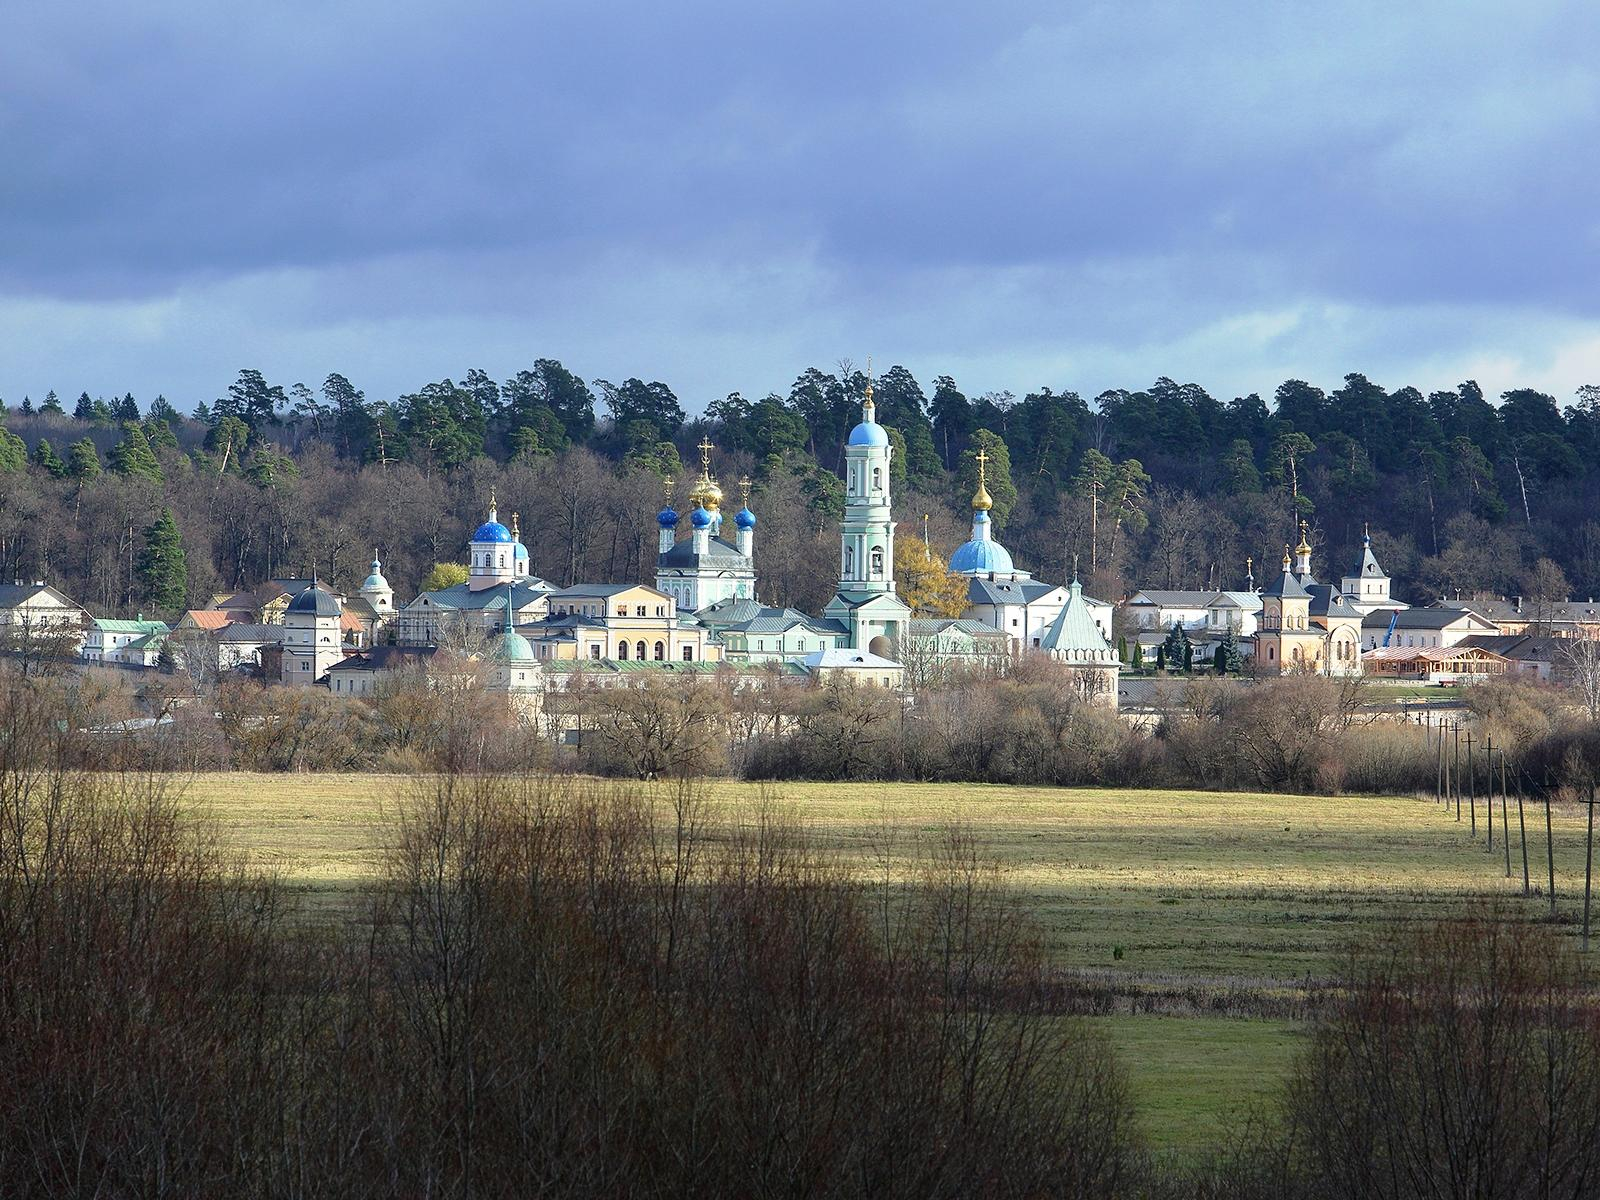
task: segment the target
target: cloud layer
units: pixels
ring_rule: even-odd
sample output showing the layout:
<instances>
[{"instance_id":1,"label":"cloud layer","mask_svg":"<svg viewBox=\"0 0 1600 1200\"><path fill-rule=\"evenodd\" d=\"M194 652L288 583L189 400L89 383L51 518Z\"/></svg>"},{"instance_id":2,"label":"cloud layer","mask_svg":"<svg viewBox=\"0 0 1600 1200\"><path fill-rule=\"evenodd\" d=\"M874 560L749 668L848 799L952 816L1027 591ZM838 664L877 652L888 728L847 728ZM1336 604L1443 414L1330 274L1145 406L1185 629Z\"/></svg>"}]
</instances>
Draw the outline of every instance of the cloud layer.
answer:
<instances>
[{"instance_id":1,"label":"cloud layer","mask_svg":"<svg viewBox=\"0 0 1600 1200\"><path fill-rule=\"evenodd\" d=\"M1530 383L1563 397L1600 377L1600 216L1593 150L1600 142L1600 11L1586 5L989 4L940 13L923 4L548 3L168 5L35 5L5 18L0 74L0 395L159 390L185 406L216 395L245 364L285 382L341 371L379 398L476 365L504 377L539 356L559 357L580 374L665 378L693 409L728 390L782 390L804 366L871 355L978 389L1135 387L1163 374L1199 382L1221 396L1269 389L1291 374L1333 385L1346 370L1429 389L1473 374L1490 390Z\"/></svg>"}]
</instances>

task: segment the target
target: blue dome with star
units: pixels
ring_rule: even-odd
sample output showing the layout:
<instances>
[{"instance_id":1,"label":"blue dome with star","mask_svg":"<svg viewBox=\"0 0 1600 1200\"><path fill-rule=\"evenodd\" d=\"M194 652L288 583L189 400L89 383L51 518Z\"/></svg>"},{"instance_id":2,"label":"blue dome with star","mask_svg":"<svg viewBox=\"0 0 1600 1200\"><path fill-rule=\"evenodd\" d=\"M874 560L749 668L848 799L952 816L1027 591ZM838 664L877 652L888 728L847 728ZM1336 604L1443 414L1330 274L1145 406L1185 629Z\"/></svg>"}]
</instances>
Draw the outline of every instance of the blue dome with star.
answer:
<instances>
[{"instance_id":1,"label":"blue dome with star","mask_svg":"<svg viewBox=\"0 0 1600 1200\"><path fill-rule=\"evenodd\" d=\"M657 514L658 525L665 530L675 528L679 521L679 514L670 507L666 507Z\"/></svg>"},{"instance_id":2,"label":"blue dome with star","mask_svg":"<svg viewBox=\"0 0 1600 1200\"><path fill-rule=\"evenodd\" d=\"M711 526L713 519L711 513L703 507L698 507L691 513L690 520L694 528L701 529Z\"/></svg>"},{"instance_id":3,"label":"blue dome with star","mask_svg":"<svg viewBox=\"0 0 1600 1200\"><path fill-rule=\"evenodd\" d=\"M472 537L472 542L485 543L511 543L513 539L509 529L495 519L484 523L477 528Z\"/></svg>"},{"instance_id":4,"label":"blue dome with star","mask_svg":"<svg viewBox=\"0 0 1600 1200\"><path fill-rule=\"evenodd\" d=\"M738 528L745 530L754 529L757 523L757 519L754 513L747 508L742 508L735 516L735 523Z\"/></svg>"}]
</instances>

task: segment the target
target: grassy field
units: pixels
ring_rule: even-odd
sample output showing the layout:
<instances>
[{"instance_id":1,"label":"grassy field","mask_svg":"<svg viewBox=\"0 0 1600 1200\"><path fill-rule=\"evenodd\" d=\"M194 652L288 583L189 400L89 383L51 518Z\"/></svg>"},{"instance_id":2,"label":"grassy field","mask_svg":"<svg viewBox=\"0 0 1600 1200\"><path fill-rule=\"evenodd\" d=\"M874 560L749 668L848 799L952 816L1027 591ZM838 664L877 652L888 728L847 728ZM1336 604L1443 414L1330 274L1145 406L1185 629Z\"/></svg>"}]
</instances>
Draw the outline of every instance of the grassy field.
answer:
<instances>
[{"instance_id":1,"label":"grassy field","mask_svg":"<svg viewBox=\"0 0 1600 1200\"><path fill-rule=\"evenodd\" d=\"M1220 1134L1253 1108L1269 1104L1305 1039L1305 1029L1292 1021L1139 1015L1095 1019L1108 1033L1129 1073L1132 1095L1152 1150L1189 1156L1214 1148Z\"/></svg>"},{"instance_id":2,"label":"grassy field","mask_svg":"<svg viewBox=\"0 0 1600 1200\"><path fill-rule=\"evenodd\" d=\"M1097 1019L1123 1054L1152 1146L1184 1155L1208 1147L1222 1122L1276 1088L1302 1035L1292 1022L1203 1014L1249 1011L1236 997L1291 996L1308 977L1323 978L1334 968L1341 944L1356 931L1457 911L1467 899L1520 893L1520 853L1513 853L1518 878L1506 881L1499 845L1492 857L1432 801L1397 798L1339 798L1151 791L1065 790L981 786L792 784L770 792L822 838L867 870L887 824L901 857L952 822L969 822L1041 924L1052 956L1063 965L1104 973L1118 988L1179 1016L1130 1014ZM230 841L277 870L316 906L340 906L372 875L387 825L416 785L401 777L213 775L194 779L188 794L195 806L218 820ZM1564 918L1575 912L1582 880L1582 826L1578 812L1557 813L1558 885ZM757 796L747 784L719 783L710 786L711 803L732 815ZM1533 878L1543 879L1543 810L1527 813ZM1545 912L1543 899L1528 901L1530 914Z\"/></svg>"},{"instance_id":3,"label":"grassy field","mask_svg":"<svg viewBox=\"0 0 1600 1200\"><path fill-rule=\"evenodd\" d=\"M1515 889L1502 877L1503 861L1471 846L1464 829L1427 800L935 785L793 784L775 791L820 836L866 866L885 821L895 830L899 852L951 822L969 821L1042 925L1052 954L1060 963L1159 982L1188 981L1247 987L1327 975L1348 935L1389 921L1456 911L1464 899L1520 891L1520 855ZM414 784L401 777L216 775L196 778L189 795L222 822L231 840L318 897L337 897L371 875L386 824ZM1559 889L1570 897L1581 882L1581 833L1574 813L1558 819ZM714 804L733 808L755 796L748 785L721 782L711 787ZM1541 817L1530 811L1530 841L1536 882L1543 850Z\"/></svg>"}]
</instances>

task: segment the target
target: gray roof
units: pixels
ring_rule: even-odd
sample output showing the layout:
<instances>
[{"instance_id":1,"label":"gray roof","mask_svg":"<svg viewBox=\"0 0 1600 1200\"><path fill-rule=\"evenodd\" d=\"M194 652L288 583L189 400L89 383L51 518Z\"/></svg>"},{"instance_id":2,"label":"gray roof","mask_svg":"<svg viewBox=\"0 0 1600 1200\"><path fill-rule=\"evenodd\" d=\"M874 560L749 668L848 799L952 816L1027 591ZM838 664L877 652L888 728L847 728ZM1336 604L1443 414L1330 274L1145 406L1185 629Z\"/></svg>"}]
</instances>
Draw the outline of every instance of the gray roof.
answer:
<instances>
[{"instance_id":1,"label":"gray roof","mask_svg":"<svg viewBox=\"0 0 1600 1200\"><path fill-rule=\"evenodd\" d=\"M726 630L758 634L781 633L800 625L815 632L832 634L836 631L817 619L796 609L760 607L757 615L746 620L722 626Z\"/></svg>"},{"instance_id":2,"label":"gray roof","mask_svg":"<svg viewBox=\"0 0 1600 1200\"><path fill-rule=\"evenodd\" d=\"M1003 631L982 621L966 618L918 618L910 621L908 627L911 634L919 636L931 636L952 630L959 631L975 638L1007 639L1008 635Z\"/></svg>"},{"instance_id":3,"label":"gray roof","mask_svg":"<svg viewBox=\"0 0 1600 1200\"><path fill-rule=\"evenodd\" d=\"M1501 599L1461 601L1440 600L1434 608L1467 609L1493 621L1526 621L1532 623L1568 622L1593 624L1600 623L1600 604L1593 600L1575 601L1538 601L1522 598L1519 602Z\"/></svg>"},{"instance_id":4,"label":"gray roof","mask_svg":"<svg viewBox=\"0 0 1600 1200\"><path fill-rule=\"evenodd\" d=\"M644 585L621 583L604 584L580 583L550 593L552 600L570 597L606 597L618 594Z\"/></svg>"},{"instance_id":5,"label":"gray roof","mask_svg":"<svg viewBox=\"0 0 1600 1200\"><path fill-rule=\"evenodd\" d=\"M1517 661L1557 663L1564 661L1568 652L1578 639L1521 634L1513 635L1474 634L1463 637L1458 645L1483 649Z\"/></svg>"},{"instance_id":6,"label":"gray roof","mask_svg":"<svg viewBox=\"0 0 1600 1200\"><path fill-rule=\"evenodd\" d=\"M1205 608L1218 595L1216 590L1164 590L1142 589L1129 598L1129 605L1145 602L1162 607Z\"/></svg>"},{"instance_id":7,"label":"gray roof","mask_svg":"<svg viewBox=\"0 0 1600 1200\"><path fill-rule=\"evenodd\" d=\"M1008 605L1029 604L1050 593L1059 589L1060 585L1034 580L1010 581L990 580L980 577L971 578L968 588L968 603L974 605Z\"/></svg>"},{"instance_id":8,"label":"gray roof","mask_svg":"<svg viewBox=\"0 0 1600 1200\"><path fill-rule=\"evenodd\" d=\"M658 568L685 568L699 566L702 561L713 562L726 569L751 568L751 560L734 546L718 538L710 538L705 553L699 554L695 553L693 537L688 537L678 541L672 548L658 556Z\"/></svg>"},{"instance_id":9,"label":"gray roof","mask_svg":"<svg viewBox=\"0 0 1600 1200\"><path fill-rule=\"evenodd\" d=\"M542 580L530 578L510 584L499 584L473 591L467 583L457 584L449 588L422 593L405 608L429 606L449 610L496 610L505 608L508 589L512 595L514 606L519 610L528 607L542 597L550 594L549 586Z\"/></svg>"},{"instance_id":10,"label":"gray roof","mask_svg":"<svg viewBox=\"0 0 1600 1200\"><path fill-rule=\"evenodd\" d=\"M348 656L327 669L331 672L350 672L373 671L401 666L410 661L425 659L434 655L438 650L432 646L415 646L381 645L372 648L366 652Z\"/></svg>"},{"instance_id":11,"label":"gray roof","mask_svg":"<svg viewBox=\"0 0 1600 1200\"><path fill-rule=\"evenodd\" d=\"M1279 576L1262 589L1262 597L1309 599L1310 593L1286 568Z\"/></svg>"},{"instance_id":12,"label":"gray roof","mask_svg":"<svg viewBox=\"0 0 1600 1200\"><path fill-rule=\"evenodd\" d=\"M1312 597L1308 610L1310 615L1362 619L1362 613L1350 604L1339 591L1330 584L1313 583L1307 587Z\"/></svg>"},{"instance_id":13,"label":"gray roof","mask_svg":"<svg viewBox=\"0 0 1600 1200\"><path fill-rule=\"evenodd\" d=\"M76 607L76 603L48 584L35 583L33 584L18 584L0 585L0 608L13 608L24 604L41 593L49 593L67 605Z\"/></svg>"},{"instance_id":14,"label":"gray roof","mask_svg":"<svg viewBox=\"0 0 1600 1200\"><path fill-rule=\"evenodd\" d=\"M1397 610L1380 609L1367 614L1362 623L1364 629L1387 630L1392 618L1395 629L1413 629L1436 630L1445 628L1470 615L1486 620L1480 613L1464 608L1409 608Z\"/></svg>"},{"instance_id":15,"label":"gray roof","mask_svg":"<svg viewBox=\"0 0 1600 1200\"><path fill-rule=\"evenodd\" d=\"M1372 552L1369 537L1364 536L1361 560L1354 575L1370 579L1383 579L1388 577L1376 560Z\"/></svg>"},{"instance_id":16,"label":"gray roof","mask_svg":"<svg viewBox=\"0 0 1600 1200\"><path fill-rule=\"evenodd\" d=\"M239 623L231 623L217 632L216 636L220 642L258 642L263 643L282 642L285 632L282 626L274 625Z\"/></svg>"}]
</instances>

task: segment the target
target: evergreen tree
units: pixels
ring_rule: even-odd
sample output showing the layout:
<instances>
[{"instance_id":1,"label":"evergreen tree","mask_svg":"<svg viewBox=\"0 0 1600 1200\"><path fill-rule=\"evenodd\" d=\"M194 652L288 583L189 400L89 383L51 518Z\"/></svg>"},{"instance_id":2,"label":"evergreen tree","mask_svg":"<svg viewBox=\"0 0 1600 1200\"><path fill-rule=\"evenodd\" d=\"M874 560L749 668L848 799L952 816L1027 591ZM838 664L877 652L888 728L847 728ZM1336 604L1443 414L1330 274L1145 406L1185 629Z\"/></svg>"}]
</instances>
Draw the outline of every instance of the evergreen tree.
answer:
<instances>
[{"instance_id":1,"label":"evergreen tree","mask_svg":"<svg viewBox=\"0 0 1600 1200\"><path fill-rule=\"evenodd\" d=\"M1117 645L1119 660L1125 664L1130 663L1128 642L1126 636L1124 635L1118 637L1118 645Z\"/></svg>"},{"instance_id":2,"label":"evergreen tree","mask_svg":"<svg viewBox=\"0 0 1600 1200\"><path fill-rule=\"evenodd\" d=\"M1185 646L1183 658L1183 671L1192 673L1194 665L1194 649L1192 643Z\"/></svg>"},{"instance_id":3,"label":"evergreen tree","mask_svg":"<svg viewBox=\"0 0 1600 1200\"><path fill-rule=\"evenodd\" d=\"M0 425L0 472L11 473L24 471L28 462L28 454L26 442Z\"/></svg>"},{"instance_id":4,"label":"evergreen tree","mask_svg":"<svg viewBox=\"0 0 1600 1200\"><path fill-rule=\"evenodd\" d=\"M180 533L170 508L164 508L155 522L145 530L145 546L138 560L138 577L149 600L159 608L169 610L181 609L186 599L188 579L186 557Z\"/></svg>"},{"instance_id":5,"label":"evergreen tree","mask_svg":"<svg viewBox=\"0 0 1600 1200\"><path fill-rule=\"evenodd\" d=\"M1175 621L1162 647L1164 662L1174 669L1185 668L1190 659L1191 647L1187 634L1181 622Z\"/></svg>"},{"instance_id":6,"label":"evergreen tree","mask_svg":"<svg viewBox=\"0 0 1600 1200\"><path fill-rule=\"evenodd\" d=\"M120 423L138 422L141 418L141 414L137 404L131 393L127 393L112 409L112 418Z\"/></svg>"},{"instance_id":7,"label":"evergreen tree","mask_svg":"<svg viewBox=\"0 0 1600 1200\"><path fill-rule=\"evenodd\" d=\"M1136 672L1142 672L1144 665L1144 659L1143 655L1142 644L1136 640L1132 645L1131 652L1131 667Z\"/></svg>"},{"instance_id":8,"label":"evergreen tree","mask_svg":"<svg viewBox=\"0 0 1600 1200\"><path fill-rule=\"evenodd\" d=\"M141 424L151 448L179 449L179 444L172 425L166 421L151 416Z\"/></svg>"},{"instance_id":9,"label":"evergreen tree","mask_svg":"<svg viewBox=\"0 0 1600 1200\"><path fill-rule=\"evenodd\" d=\"M147 418L148 422L163 422L174 428L181 426L184 420L182 415L163 395L159 394L150 406Z\"/></svg>"},{"instance_id":10,"label":"evergreen tree","mask_svg":"<svg viewBox=\"0 0 1600 1200\"><path fill-rule=\"evenodd\" d=\"M123 438L108 454L111 470L128 477L144 479L157 484L164 482L164 474L143 430L138 424L132 422L123 425Z\"/></svg>"},{"instance_id":11,"label":"evergreen tree","mask_svg":"<svg viewBox=\"0 0 1600 1200\"><path fill-rule=\"evenodd\" d=\"M56 452L48 439L41 439L35 448L32 458L35 465L44 470L53 477L60 478L66 476L67 466Z\"/></svg>"},{"instance_id":12,"label":"evergreen tree","mask_svg":"<svg viewBox=\"0 0 1600 1200\"><path fill-rule=\"evenodd\" d=\"M73 414L75 420L91 423L95 418L94 403L85 390L79 396Z\"/></svg>"},{"instance_id":13,"label":"evergreen tree","mask_svg":"<svg viewBox=\"0 0 1600 1200\"><path fill-rule=\"evenodd\" d=\"M26 416L33 415L35 410L30 397L26 394L19 411L22 415Z\"/></svg>"},{"instance_id":14,"label":"evergreen tree","mask_svg":"<svg viewBox=\"0 0 1600 1200\"><path fill-rule=\"evenodd\" d=\"M97 451L93 442L90 438L85 437L74 444L69 451L67 470L71 477L80 481L88 481L98 476L101 472L101 466Z\"/></svg>"},{"instance_id":15,"label":"evergreen tree","mask_svg":"<svg viewBox=\"0 0 1600 1200\"><path fill-rule=\"evenodd\" d=\"M1225 629L1213 659L1215 672L1222 675L1232 674L1237 675L1242 672L1242 655L1232 627L1228 625Z\"/></svg>"},{"instance_id":16,"label":"evergreen tree","mask_svg":"<svg viewBox=\"0 0 1600 1200\"><path fill-rule=\"evenodd\" d=\"M58 397L54 391L50 389L39 410L41 415L64 416L64 410Z\"/></svg>"},{"instance_id":17,"label":"evergreen tree","mask_svg":"<svg viewBox=\"0 0 1600 1200\"><path fill-rule=\"evenodd\" d=\"M1167 660L1165 644L1157 647L1155 668L1157 672L1162 672L1166 670L1167 664Z\"/></svg>"},{"instance_id":18,"label":"evergreen tree","mask_svg":"<svg viewBox=\"0 0 1600 1200\"><path fill-rule=\"evenodd\" d=\"M955 499L958 512L967 507L978 485L977 455L981 450L986 456L984 475L987 489L993 502L990 517L996 532L1003 529L1018 500L1018 492L1011 475L1011 458L1006 442L990 430L981 427L972 434L968 448L962 454L958 473Z\"/></svg>"}]
</instances>

